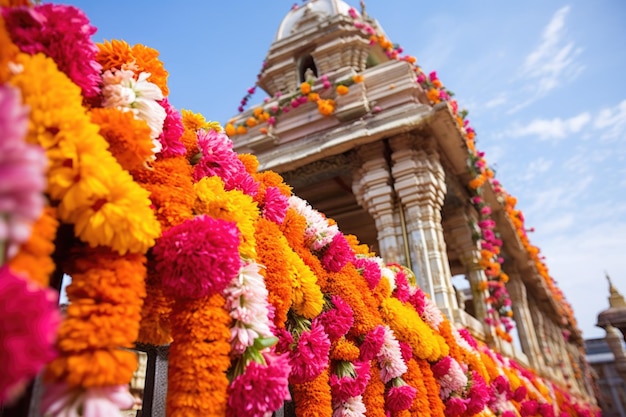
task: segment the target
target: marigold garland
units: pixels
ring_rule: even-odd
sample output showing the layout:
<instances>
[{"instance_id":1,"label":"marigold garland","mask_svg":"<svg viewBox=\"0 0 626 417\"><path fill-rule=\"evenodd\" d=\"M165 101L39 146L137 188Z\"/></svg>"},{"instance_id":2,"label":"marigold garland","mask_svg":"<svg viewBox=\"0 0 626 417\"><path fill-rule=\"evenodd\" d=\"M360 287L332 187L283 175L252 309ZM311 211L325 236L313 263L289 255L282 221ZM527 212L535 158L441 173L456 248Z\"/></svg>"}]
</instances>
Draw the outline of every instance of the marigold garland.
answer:
<instances>
[{"instance_id":1,"label":"marigold garland","mask_svg":"<svg viewBox=\"0 0 626 417\"><path fill-rule=\"evenodd\" d=\"M432 372L430 365L426 359L415 358L415 361L419 367L425 387L428 400L430 413L431 417L444 417L445 413L445 406L439 395L440 389L439 385Z\"/></svg>"},{"instance_id":2,"label":"marigold garland","mask_svg":"<svg viewBox=\"0 0 626 417\"><path fill-rule=\"evenodd\" d=\"M72 282L67 289L69 303L65 319L59 329L57 346L61 356L50 363L46 371L46 379L55 382L62 381L73 387L98 387L128 384L137 365L136 355L132 351L120 349L133 347L138 334L141 308L145 294L144 280L146 271L145 266L145 256L135 254L119 255L105 248L82 248L74 254L73 262L67 267L67 271L72 277Z\"/></svg>"},{"instance_id":3,"label":"marigold garland","mask_svg":"<svg viewBox=\"0 0 626 417\"><path fill-rule=\"evenodd\" d=\"M257 262L265 267L260 272L264 276L267 289L269 293L268 300L274 308L274 324L278 327L284 327L287 320L287 314L291 306L291 280L287 278L289 277L288 251L291 251L277 224L265 219L261 218L255 223L255 235L257 258Z\"/></svg>"},{"instance_id":4,"label":"marigold garland","mask_svg":"<svg viewBox=\"0 0 626 417\"><path fill-rule=\"evenodd\" d=\"M380 368L379 368L376 360L370 361L371 369L371 373L370 380L363 394L363 402L367 410L366 415L368 417L386 417L385 408L385 386L380 377Z\"/></svg>"},{"instance_id":5,"label":"marigold garland","mask_svg":"<svg viewBox=\"0 0 626 417\"><path fill-rule=\"evenodd\" d=\"M131 252L142 253L154 244L155 239L160 233L160 228L150 209L147 193L133 182L129 174L123 170L108 151L106 142L97 132L97 126L91 123L83 107L79 88L57 69L53 61L42 55L27 56L19 55L19 61L25 69L11 79L11 83L21 89L24 100L31 108L31 122L27 142L43 145L50 162L48 191L53 200L60 200L59 216L62 221L75 224L75 234L93 246L100 245L109 246L120 253Z\"/></svg>"},{"instance_id":6,"label":"marigold garland","mask_svg":"<svg viewBox=\"0 0 626 417\"><path fill-rule=\"evenodd\" d=\"M209 297L195 300L177 300L171 316L173 341L169 351L168 392L166 407L167 415L171 417L203 416L210 417L223 417L226 412L228 380L226 374L230 365L230 342L229 344L231 318L223 307L225 301L223 296L216 294Z\"/></svg>"},{"instance_id":7,"label":"marigold garland","mask_svg":"<svg viewBox=\"0 0 626 417\"><path fill-rule=\"evenodd\" d=\"M30 280L35 282L44 287L48 286L51 274L55 271L55 264L51 257L55 249L54 242L59 224L56 215L56 210L51 207L46 207L39 219L34 223L32 233L30 239L20 246L18 253L9 261L10 268L14 271L26 274Z\"/></svg>"},{"instance_id":8,"label":"marigold garland","mask_svg":"<svg viewBox=\"0 0 626 417\"><path fill-rule=\"evenodd\" d=\"M359 358L360 352L358 347L352 341L347 340L344 336L331 344L330 359L339 361L356 362Z\"/></svg>"},{"instance_id":9,"label":"marigold garland","mask_svg":"<svg viewBox=\"0 0 626 417\"><path fill-rule=\"evenodd\" d=\"M440 359L449 354L449 348L441 336L433 331L421 318L415 311L395 298L390 298L383 300L381 307L381 313L385 321L392 329L397 336L398 340L407 342L413 350L414 355L418 358L433 361Z\"/></svg>"},{"instance_id":10,"label":"marigold garland","mask_svg":"<svg viewBox=\"0 0 626 417\"><path fill-rule=\"evenodd\" d=\"M333 412L330 385L329 384L329 371L327 368L311 381L305 383L292 385L293 400L295 404L295 411L296 417L331 417Z\"/></svg>"}]
</instances>

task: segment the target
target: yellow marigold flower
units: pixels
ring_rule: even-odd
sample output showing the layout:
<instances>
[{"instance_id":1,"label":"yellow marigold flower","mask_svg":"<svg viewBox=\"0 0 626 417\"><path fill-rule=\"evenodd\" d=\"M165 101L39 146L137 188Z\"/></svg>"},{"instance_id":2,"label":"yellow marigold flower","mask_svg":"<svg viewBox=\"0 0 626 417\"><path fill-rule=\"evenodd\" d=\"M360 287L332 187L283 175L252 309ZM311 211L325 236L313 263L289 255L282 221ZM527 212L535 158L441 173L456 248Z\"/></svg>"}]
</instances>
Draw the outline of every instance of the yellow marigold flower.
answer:
<instances>
[{"instance_id":1,"label":"yellow marigold flower","mask_svg":"<svg viewBox=\"0 0 626 417\"><path fill-rule=\"evenodd\" d=\"M435 103L438 103L440 100L439 92L437 89L433 88L427 92L427 96L429 100Z\"/></svg>"},{"instance_id":2,"label":"yellow marigold flower","mask_svg":"<svg viewBox=\"0 0 626 417\"><path fill-rule=\"evenodd\" d=\"M317 282L317 277L313 272L295 252L289 254L289 262L292 287L292 308L294 312L306 318L312 319L321 314L324 302L323 294Z\"/></svg>"},{"instance_id":3,"label":"yellow marigold flower","mask_svg":"<svg viewBox=\"0 0 626 417\"><path fill-rule=\"evenodd\" d=\"M354 83L359 83L363 82L364 78L365 77L361 74L357 74L353 76L352 79Z\"/></svg>"},{"instance_id":4,"label":"yellow marigold flower","mask_svg":"<svg viewBox=\"0 0 626 417\"><path fill-rule=\"evenodd\" d=\"M213 125L217 124L219 127L219 123L215 122L211 122L207 121L203 115L199 113L194 113L192 110L182 109L181 113L182 117L182 122L185 129L196 131L200 129L211 129ZM216 130L222 130L221 129L213 129Z\"/></svg>"},{"instance_id":5,"label":"yellow marigold flower","mask_svg":"<svg viewBox=\"0 0 626 417\"><path fill-rule=\"evenodd\" d=\"M9 62L13 61L19 52L18 47L13 43L9 34L5 27L5 23L4 19L0 19L0 49L2 52L0 55L0 84L6 82L10 75L10 71Z\"/></svg>"},{"instance_id":6,"label":"yellow marigold flower","mask_svg":"<svg viewBox=\"0 0 626 417\"><path fill-rule=\"evenodd\" d=\"M205 177L195 184L196 200L194 209L197 214L207 214L215 218L231 221L236 223L241 235L240 237L241 243L239 248L242 257L252 258L256 258L255 245L255 228L254 224L258 218L260 213L257 203L253 201L252 197L239 190L232 190L228 191L224 190L224 184L220 177Z\"/></svg>"},{"instance_id":7,"label":"yellow marigold flower","mask_svg":"<svg viewBox=\"0 0 626 417\"><path fill-rule=\"evenodd\" d=\"M300 90L303 95L306 95L310 93L311 91L311 85L307 82L303 82L300 86Z\"/></svg>"},{"instance_id":8,"label":"yellow marigold flower","mask_svg":"<svg viewBox=\"0 0 626 417\"><path fill-rule=\"evenodd\" d=\"M238 154L238 159L243 163L245 167L247 172L251 174L255 174L258 170L259 164L259 162L256 156L252 154Z\"/></svg>"},{"instance_id":9,"label":"yellow marigold flower","mask_svg":"<svg viewBox=\"0 0 626 417\"><path fill-rule=\"evenodd\" d=\"M225 127L225 132L227 136L231 137L236 135L237 134L237 130L233 124L232 123L228 123Z\"/></svg>"},{"instance_id":10,"label":"yellow marigold flower","mask_svg":"<svg viewBox=\"0 0 626 417\"><path fill-rule=\"evenodd\" d=\"M342 95L346 95L349 91L349 87L348 87L344 85L338 85L336 88L336 90L337 94Z\"/></svg>"},{"instance_id":11,"label":"yellow marigold flower","mask_svg":"<svg viewBox=\"0 0 626 417\"><path fill-rule=\"evenodd\" d=\"M251 128L256 126L258 123L257 119L256 119L253 117L249 117L246 121L246 125Z\"/></svg>"}]
</instances>

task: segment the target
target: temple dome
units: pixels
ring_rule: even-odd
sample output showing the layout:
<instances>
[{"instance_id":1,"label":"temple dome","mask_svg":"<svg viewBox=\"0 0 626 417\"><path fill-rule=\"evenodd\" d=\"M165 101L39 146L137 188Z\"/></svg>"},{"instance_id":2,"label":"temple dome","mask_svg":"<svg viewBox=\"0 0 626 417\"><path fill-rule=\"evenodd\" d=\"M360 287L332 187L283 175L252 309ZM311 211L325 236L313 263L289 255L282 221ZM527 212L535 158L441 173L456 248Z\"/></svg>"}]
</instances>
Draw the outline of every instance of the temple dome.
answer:
<instances>
[{"instance_id":1,"label":"temple dome","mask_svg":"<svg viewBox=\"0 0 626 417\"><path fill-rule=\"evenodd\" d=\"M308 0L304 5L292 8L282 21L276 34L275 41L283 39L298 31L303 29L307 26L306 22L313 20L319 21L326 18L340 14L345 15L349 15L349 11L352 7L342 0Z\"/></svg>"}]
</instances>

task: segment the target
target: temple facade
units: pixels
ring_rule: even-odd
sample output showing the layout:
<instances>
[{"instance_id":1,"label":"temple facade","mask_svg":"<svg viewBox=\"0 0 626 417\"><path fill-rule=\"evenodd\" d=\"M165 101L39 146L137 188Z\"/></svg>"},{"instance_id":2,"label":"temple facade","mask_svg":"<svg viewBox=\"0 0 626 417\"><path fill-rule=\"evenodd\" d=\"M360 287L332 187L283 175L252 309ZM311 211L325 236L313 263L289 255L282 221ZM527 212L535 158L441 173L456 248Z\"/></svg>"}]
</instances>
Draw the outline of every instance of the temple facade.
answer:
<instances>
[{"instance_id":1,"label":"temple facade","mask_svg":"<svg viewBox=\"0 0 626 417\"><path fill-rule=\"evenodd\" d=\"M311 0L289 12L279 26L256 84L270 96L262 106L242 112L226 126L237 153L254 153L260 162L259 170L278 171L295 192L315 208L334 220L345 233L353 234L388 262L404 265L414 272L416 281L453 323L470 330L474 337L594 403L593 383L585 356L583 340L570 308L523 235L507 194L500 189L497 181L486 180L477 190L471 183L476 176L471 163L477 154L451 100L434 100L421 78L413 59L402 57L390 46L379 23L363 10L357 12L341 0ZM488 213L490 229L498 240L498 275L484 261L485 239L479 236Z\"/></svg>"}]
</instances>

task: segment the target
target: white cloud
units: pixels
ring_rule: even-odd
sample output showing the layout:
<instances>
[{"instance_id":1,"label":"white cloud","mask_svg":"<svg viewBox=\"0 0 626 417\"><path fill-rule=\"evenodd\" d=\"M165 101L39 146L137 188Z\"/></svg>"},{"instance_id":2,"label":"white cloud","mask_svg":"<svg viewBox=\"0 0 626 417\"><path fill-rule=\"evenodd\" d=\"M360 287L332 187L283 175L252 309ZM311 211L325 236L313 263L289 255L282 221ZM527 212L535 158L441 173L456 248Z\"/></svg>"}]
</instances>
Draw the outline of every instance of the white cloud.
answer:
<instances>
[{"instance_id":1,"label":"white cloud","mask_svg":"<svg viewBox=\"0 0 626 417\"><path fill-rule=\"evenodd\" d=\"M527 106L538 99L544 96L552 90L561 85L576 79L584 69L583 65L577 60L583 49L576 46L574 42L567 38L565 21L570 9L568 5L558 10L544 29L540 42L536 48L527 55L521 69L519 77L528 82L525 88L530 97L510 109L507 113L513 113Z\"/></svg>"},{"instance_id":2,"label":"white cloud","mask_svg":"<svg viewBox=\"0 0 626 417\"><path fill-rule=\"evenodd\" d=\"M507 103L507 98L505 94L502 93L488 101L484 104L484 107L488 109L503 105Z\"/></svg>"},{"instance_id":3,"label":"white cloud","mask_svg":"<svg viewBox=\"0 0 626 417\"><path fill-rule=\"evenodd\" d=\"M598 130L604 130L603 139L614 139L624 135L626 131L626 100L624 100L613 108L605 108L601 110L595 118L593 124L594 128Z\"/></svg>"},{"instance_id":4,"label":"white cloud","mask_svg":"<svg viewBox=\"0 0 626 417\"><path fill-rule=\"evenodd\" d=\"M512 137L531 136L537 136L540 140L559 139L563 139L572 134L580 132L591 120L591 116L588 112L584 112L576 116L566 119L557 118L549 119L537 119L533 120L525 126L517 125L507 131L507 135Z\"/></svg>"}]
</instances>

